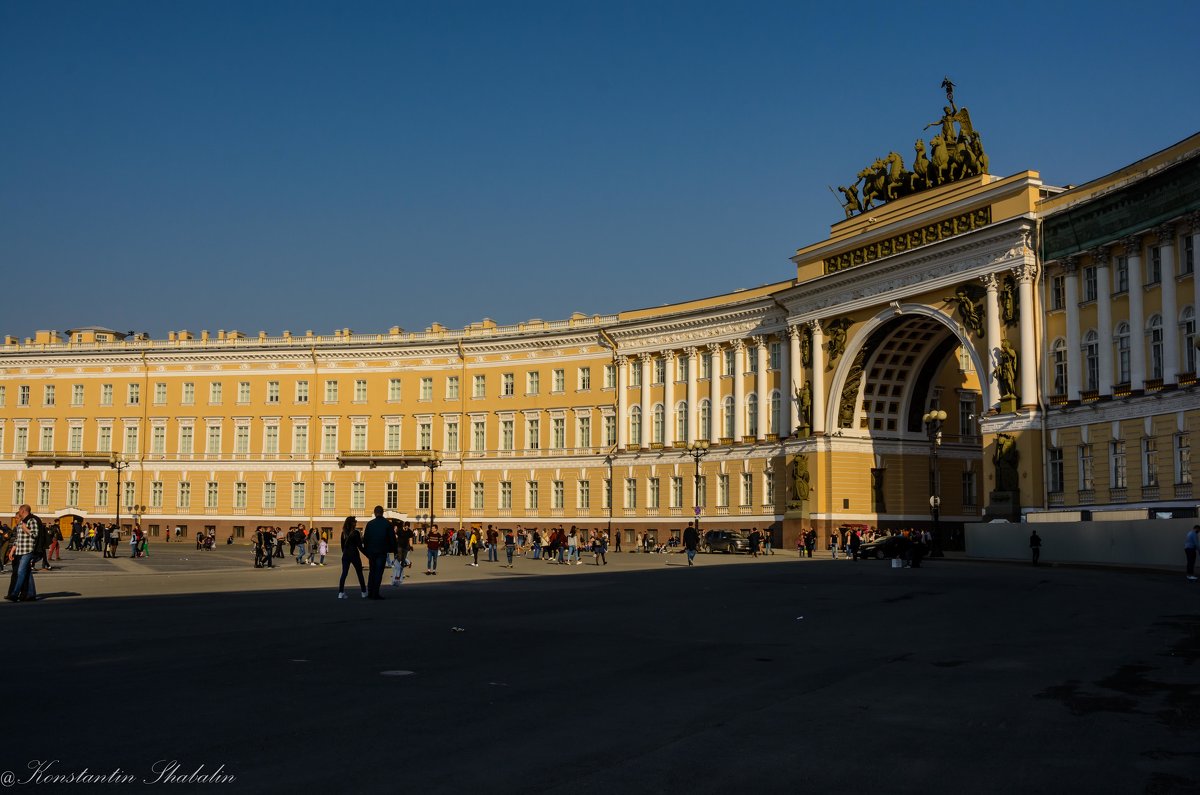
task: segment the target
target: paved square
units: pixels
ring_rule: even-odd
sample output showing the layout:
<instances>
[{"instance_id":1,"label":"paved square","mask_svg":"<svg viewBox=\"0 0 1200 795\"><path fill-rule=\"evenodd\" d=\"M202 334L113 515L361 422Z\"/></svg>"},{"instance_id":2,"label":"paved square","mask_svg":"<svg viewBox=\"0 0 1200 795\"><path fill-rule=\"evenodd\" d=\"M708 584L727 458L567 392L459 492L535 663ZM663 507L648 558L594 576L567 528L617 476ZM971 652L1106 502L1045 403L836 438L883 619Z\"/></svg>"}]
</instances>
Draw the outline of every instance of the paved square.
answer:
<instances>
[{"instance_id":1,"label":"paved square","mask_svg":"<svg viewBox=\"0 0 1200 795\"><path fill-rule=\"evenodd\" d=\"M129 570L147 561L66 560L62 571L38 577L43 603L2 606L11 673L25 663L31 675L10 678L10 703L23 720L0 755L22 790L29 760L59 759L51 773L121 770L152 781L158 760L178 760L180 776L201 766L237 776L223 791L345 791L354 786L433 792L1185 792L1200 787L1200 589L1175 575L934 560L921 570L890 569L886 563L702 555L693 569L675 556L612 554L610 567L558 567L521 559L512 571L444 557L441 575L386 590L386 602L334 599L338 570L283 565L279 572L250 570L243 550L208 552L196 574L179 559L204 553L158 545L145 571Z\"/></svg>"}]
</instances>

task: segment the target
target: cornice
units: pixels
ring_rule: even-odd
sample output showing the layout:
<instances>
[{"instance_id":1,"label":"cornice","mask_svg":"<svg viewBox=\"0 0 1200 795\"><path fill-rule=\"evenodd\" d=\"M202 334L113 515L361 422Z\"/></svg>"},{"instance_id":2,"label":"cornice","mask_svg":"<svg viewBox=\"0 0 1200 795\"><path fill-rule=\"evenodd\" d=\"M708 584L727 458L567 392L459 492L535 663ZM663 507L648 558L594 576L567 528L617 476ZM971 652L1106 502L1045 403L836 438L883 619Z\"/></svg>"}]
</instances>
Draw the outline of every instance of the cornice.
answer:
<instances>
[{"instance_id":1,"label":"cornice","mask_svg":"<svg viewBox=\"0 0 1200 795\"><path fill-rule=\"evenodd\" d=\"M1178 413L1182 411L1194 411L1200 397L1200 387L1193 387L1139 396L1052 409L1047 415L1046 424L1048 429L1057 429L1129 420L1140 420L1150 416Z\"/></svg>"}]
</instances>

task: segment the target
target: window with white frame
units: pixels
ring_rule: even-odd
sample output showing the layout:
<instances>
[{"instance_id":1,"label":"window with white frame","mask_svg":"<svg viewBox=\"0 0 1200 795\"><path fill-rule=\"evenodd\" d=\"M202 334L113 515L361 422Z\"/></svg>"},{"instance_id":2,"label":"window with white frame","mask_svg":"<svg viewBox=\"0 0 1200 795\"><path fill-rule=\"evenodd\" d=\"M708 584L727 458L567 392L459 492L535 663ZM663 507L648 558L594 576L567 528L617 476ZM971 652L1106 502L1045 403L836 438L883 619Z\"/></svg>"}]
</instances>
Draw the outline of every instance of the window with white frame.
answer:
<instances>
[{"instance_id":1,"label":"window with white frame","mask_svg":"<svg viewBox=\"0 0 1200 795\"><path fill-rule=\"evenodd\" d=\"M1117 357L1117 375L1118 383L1123 384L1129 383L1131 379L1130 325L1126 322L1120 322L1116 328L1114 335Z\"/></svg>"},{"instance_id":2,"label":"window with white frame","mask_svg":"<svg viewBox=\"0 0 1200 795\"><path fill-rule=\"evenodd\" d=\"M330 481L326 481L322 483L322 499L321 506L323 511L331 511L335 508L336 488L334 482Z\"/></svg>"},{"instance_id":3,"label":"window with white frame","mask_svg":"<svg viewBox=\"0 0 1200 795\"><path fill-rule=\"evenodd\" d=\"M1052 346L1053 380L1053 395L1066 395L1068 386L1067 381L1067 353L1065 340L1061 338L1055 340Z\"/></svg>"},{"instance_id":4,"label":"window with white frame","mask_svg":"<svg viewBox=\"0 0 1200 795\"><path fill-rule=\"evenodd\" d=\"M297 404L307 404L309 401L309 382L306 380L298 380L294 387L294 402Z\"/></svg>"},{"instance_id":5,"label":"window with white frame","mask_svg":"<svg viewBox=\"0 0 1200 795\"><path fill-rule=\"evenodd\" d=\"M292 451L293 455L307 455L308 449L308 426L305 424L298 424L293 427L293 438Z\"/></svg>"},{"instance_id":6,"label":"window with white frame","mask_svg":"<svg viewBox=\"0 0 1200 795\"><path fill-rule=\"evenodd\" d=\"M723 350L724 358L724 364L723 375L727 377L732 377L735 373L735 350L731 348Z\"/></svg>"},{"instance_id":7,"label":"window with white frame","mask_svg":"<svg viewBox=\"0 0 1200 795\"><path fill-rule=\"evenodd\" d=\"M389 421L385 427L385 449L388 451L397 451L401 449L401 426L399 421Z\"/></svg>"},{"instance_id":8,"label":"window with white frame","mask_svg":"<svg viewBox=\"0 0 1200 795\"><path fill-rule=\"evenodd\" d=\"M85 389L83 384L75 384L72 388L72 406L80 406L84 404ZM166 397L166 387L165 383L156 384L156 395L155 402L160 404L165 403ZM162 391L162 399L158 400L158 391L160 387Z\"/></svg>"},{"instance_id":9,"label":"window with white frame","mask_svg":"<svg viewBox=\"0 0 1200 795\"><path fill-rule=\"evenodd\" d=\"M103 508L108 506L109 496L109 485L107 481L97 481L96 486L95 506L99 508Z\"/></svg>"},{"instance_id":10,"label":"window with white frame","mask_svg":"<svg viewBox=\"0 0 1200 795\"><path fill-rule=\"evenodd\" d=\"M1127 470L1126 449L1125 440L1112 440L1110 444L1110 481L1112 488L1122 489L1127 487Z\"/></svg>"},{"instance_id":11,"label":"window with white frame","mask_svg":"<svg viewBox=\"0 0 1200 795\"><path fill-rule=\"evenodd\" d=\"M206 442L205 453L209 455L218 455L221 451L221 433L222 429L219 424L209 424L206 429Z\"/></svg>"},{"instance_id":12,"label":"window with white frame","mask_svg":"<svg viewBox=\"0 0 1200 795\"><path fill-rule=\"evenodd\" d=\"M699 405L698 428L697 430L699 439L708 440L714 439L711 432L711 402L707 399L702 399Z\"/></svg>"},{"instance_id":13,"label":"window with white frame","mask_svg":"<svg viewBox=\"0 0 1200 795\"><path fill-rule=\"evenodd\" d=\"M664 443L665 423L665 408L660 404L656 404L653 409L653 429L652 443L660 444Z\"/></svg>"},{"instance_id":14,"label":"window with white frame","mask_svg":"<svg viewBox=\"0 0 1200 795\"><path fill-rule=\"evenodd\" d=\"M515 393L515 377L513 373L504 373L502 376L502 387L501 396L513 396Z\"/></svg>"},{"instance_id":15,"label":"window with white frame","mask_svg":"<svg viewBox=\"0 0 1200 795\"><path fill-rule=\"evenodd\" d=\"M1097 277L1097 270L1095 266L1087 266L1083 268L1083 284L1084 302L1096 301L1098 292Z\"/></svg>"},{"instance_id":16,"label":"window with white frame","mask_svg":"<svg viewBox=\"0 0 1200 795\"><path fill-rule=\"evenodd\" d=\"M577 418L577 423L576 446L582 448L587 448L592 446L591 433L591 416L584 415Z\"/></svg>"},{"instance_id":17,"label":"window with white frame","mask_svg":"<svg viewBox=\"0 0 1200 795\"><path fill-rule=\"evenodd\" d=\"M54 425L42 425L40 429L40 440L39 451L46 452L54 451Z\"/></svg>"},{"instance_id":18,"label":"window with white frame","mask_svg":"<svg viewBox=\"0 0 1200 795\"><path fill-rule=\"evenodd\" d=\"M356 379L354 385L354 403L365 403L368 399L367 379Z\"/></svg>"},{"instance_id":19,"label":"window with white frame","mask_svg":"<svg viewBox=\"0 0 1200 795\"><path fill-rule=\"evenodd\" d=\"M38 505L45 506L49 504L50 496L50 483L46 480L39 481ZM77 481L70 481L76 484L76 492L78 487Z\"/></svg>"},{"instance_id":20,"label":"window with white frame","mask_svg":"<svg viewBox=\"0 0 1200 795\"><path fill-rule=\"evenodd\" d=\"M731 438L734 433L734 402L732 397L725 397L723 407L724 431L723 436Z\"/></svg>"},{"instance_id":21,"label":"window with white frame","mask_svg":"<svg viewBox=\"0 0 1200 795\"><path fill-rule=\"evenodd\" d=\"M752 394L748 396L746 403L747 405L747 431L749 435L757 436L758 432L759 418L759 403L757 394Z\"/></svg>"},{"instance_id":22,"label":"window with white frame","mask_svg":"<svg viewBox=\"0 0 1200 795\"><path fill-rule=\"evenodd\" d=\"M616 386L616 366L612 364L604 365L603 376L603 388L608 389L614 389Z\"/></svg>"},{"instance_id":23,"label":"window with white frame","mask_svg":"<svg viewBox=\"0 0 1200 795\"><path fill-rule=\"evenodd\" d=\"M551 427L552 431L551 448L553 449L560 450L566 447L565 430L565 418L556 417L551 419Z\"/></svg>"},{"instance_id":24,"label":"window with white frame","mask_svg":"<svg viewBox=\"0 0 1200 795\"><path fill-rule=\"evenodd\" d=\"M249 453L249 449L250 427L248 423L238 423L235 427L235 453L244 455Z\"/></svg>"},{"instance_id":25,"label":"window with white frame","mask_svg":"<svg viewBox=\"0 0 1200 795\"><path fill-rule=\"evenodd\" d=\"M580 367L578 370L578 390L583 391L591 390L591 367Z\"/></svg>"},{"instance_id":26,"label":"window with white frame","mask_svg":"<svg viewBox=\"0 0 1200 795\"><path fill-rule=\"evenodd\" d=\"M459 446L459 423L457 419L446 419L445 424L446 451L452 453L458 452Z\"/></svg>"},{"instance_id":27,"label":"window with white frame","mask_svg":"<svg viewBox=\"0 0 1200 795\"><path fill-rule=\"evenodd\" d=\"M782 344L779 342L771 342L768 349L769 353L769 369L776 371L781 370L782 352Z\"/></svg>"},{"instance_id":28,"label":"window with white frame","mask_svg":"<svg viewBox=\"0 0 1200 795\"><path fill-rule=\"evenodd\" d=\"M354 451L365 451L367 448L367 423L357 422L352 425L352 436L351 449Z\"/></svg>"},{"instance_id":29,"label":"window with white frame","mask_svg":"<svg viewBox=\"0 0 1200 795\"><path fill-rule=\"evenodd\" d=\"M501 419L500 447L502 451L513 451L515 442L514 437L514 431L515 421L512 419Z\"/></svg>"},{"instance_id":30,"label":"window with white frame","mask_svg":"<svg viewBox=\"0 0 1200 795\"><path fill-rule=\"evenodd\" d=\"M238 387L237 402L244 405L250 403L251 399L251 384L247 381L240 381Z\"/></svg>"},{"instance_id":31,"label":"window with white frame","mask_svg":"<svg viewBox=\"0 0 1200 795\"><path fill-rule=\"evenodd\" d=\"M483 510L485 501L485 484L481 481L474 481L472 484L472 508L475 510Z\"/></svg>"},{"instance_id":32,"label":"window with white frame","mask_svg":"<svg viewBox=\"0 0 1200 795\"><path fill-rule=\"evenodd\" d=\"M399 378L389 378L388 385L388 402L399 402L402 398L402 380Z\"/></svg>"},{"instance_id":33,"label":"window with white frame","mask_svg":"<svg viewBox=\"0 0 1200 795\"><path fill-rule=\"evenodd\" d=\"M123 505L132 506L135 502L135 497L136 483L130 479L123 482Z\"/></svg>"},{"instance_id":34,"label":"window with white frame","mask_svg":"<svg viewBox=\"0 0 1200 795\"><path fill-rule=\"evenodd\" d=\"M48 384L43 386L43 406L48 407L53 407L56 402L56 385ZM137 384L130 384L129 387L137 387Z\"/></svg>"},{"instance_id":35,"label":"window with white frame","mask_svg":"<svg viewBox=\"0 0 1200 795\"><path fill-rule=\"evenodd\" d=\"M279 426L272 424L264 426L264 439L263 450L264 454L273 455L277 455L279 451Z\"/></svg>"},{"instance_id":36,"label":"window with white frame","mask_svg":"<svg viewBox=\"0 0 1200 795\"><path fill-rule=\"evenodd\" d=\"M610 447L617 443L617 418L613 415L606 415L603 417L604 433L604 445Z\"/></svg>"},{"instance_id":37,"label":"window with white frame","mask_svg":"<svg viewBox=\"0 0 1200 795\"><path fill-rule=\"evenodd\" d=\"M527 418L526 423L526 449L532 450L536 450L540 448L540 420L536 418Z\"/></svg>"},{"instance_id":38,"label":"window with white frame","mask_svg":"<svg viewBox=\"0 0 1200 795\"><path fill-rule=\"evenodd\" d=\"M246 482L240 481L235 482L234 509L243 510L247 508L248 498L248 487Z\"/></svg>"},{"instance_id":39,"label":"window with white frame","mask_svg":"<svg viewBox=\"0 0 1200 795\"><path fill-rule=\"evenodd\" d=\"M552 391L556 393L561 393L565 391L565 369L554 369L552 372Z\"/></svg>"},{"instance_id":40,"label":"window with white frame","mask_svg":"<svg viewBox=\"0 0 1200 795\"><path fill-rule=\"evenodd\" d=\"M181 509L186 509L190 508L191 485L189 481L184 480L177 483L177 507Z\"/></svg>"},{"instance_id":41,"label":"window with white frame","mask_svg":"<svg viewBox=\"0 0 1200 795\"><path fill-rule=\"evenodd\" d=\"M179 428L179 453L182 455L191 455L194 451L194 427L190 424L181 424ZM110 448L111 442L111 428L105 427L101 427L99 441L101 451L106 451Z\"/></svg>"},{"instance_id":42,"label":"window with white frame","mask_svg":"<svg viewBox=\"0 0 1200 795\"><path fill-rule=\"evenodd\" d=\"M267 385L267 404L278 404L280 401L280 383L277 381L269 381Z\"/></svg>"},{"instance_id":43,"label":"window with white frame","mask_svg":"<svg viewBox=\"0 0 1200 795\"><path fill-rule=\"evenodd\" d=\"M362 511L366 509L365 490L365 483L359 482L353 482L351 485L351 509L357 511Z\"/></svg>"},{"instance_id":44,"label":"window with white frame","mask_svg":"<svg viewBox=\"0 0 1200 795\"><path fill-rule=\"evenodd\" d=\"M648 486L647 507L651 509L660 509L660 497L661 483L660 478L653 477L648 479Z\"/></svg>"},{"instance_id":45,"label":"window with white frame","mask_svg":"<svg viewBox=\"0 0 1200 795\"><path fill-rule=\"evenodd\" d=\"M641 365L639 360L635 359L630 359L628 363L629 373L628 383L630 387L641 387Z\"/></svg>"},{"instance_id":46,"label":"window with white frame","mask_svg":"<svg viewBox=\"0 0 1200 795\"><path fill-rule=\"evenodd\" d=\"M486 420L472 420L472 446L471 448L473 452L484 452L486 449Z\"/></svg>"},{"instance_id":47,"label":"window with white frame","mask_svg":"<svg viewBox=\"0 0 1200 795\"><path fill-rule=\"evenodd\" d=\"M1085 390L1091 392L1097 391L1099 387L1099 336L1095 330L1089 330L1084 336L1082 347L1082 353L1084 364L1084 372Z\"/></svg>"},{"instance_id":48,"label":"window with white frame","mask_svg":"<svg viewBox=\"0 0 1200 795\"><path fill-rule=\"evenodd\" d=\"M67 486L67 496L66 503L68 507L79 507L79 501L80 485L78 480L69 480ZM46 502L48 503L48 498Z\"/></svg>"},{"instance_id":49,"label":"window with white frame","mask_svg":"<svg viewBox=\"0 0 1200 795\"><path fill-rule=\"evenodd\" d=\"M1146 284L1151 285L1160 283L1162 279L1162 265L1161 248L1157 245L1149 247L1149 258L1146 277Z\"/></svg>"},{"instance_id":50,"label":"window with white frame","mask_svg":"<svg viewBox=\"0 0 1200 795\"><path fill-rule=\"evenodd\" d=\"M20 506L25 503L25 480L15 480L13 483L13 504Z\"/></svg>"},{"instance_id":51,"label":"window with white frame","mask_svg":"<svg viewBox=\"0 0 1200 795\"><path fill-rule=\"evenodd\" d=\"M1142 487L1154 487L1159 485L1158 474L1158 466L1157 445L1155 437L1144 437L1142 441Z\"/></svg>"},{"instance_id":52,"label":"window with white frame","mask_svg":"<svg viewBox=\"0 0 1200 795\"><path fill-rule=\"evenodd\" d=\"M457 510L457 483L454 481L446 481L443 486L443 509L450 511Z\"/></svg>"},{"instance_id":53,"label":"window with white frame","mask_svg":"<svg viewBox=\"0 0 1200 795\"><path fill-rule=\"evenodd\" d=\"M205 502L205 509L216 509L218 505L219 490L217 481L209 481L206 483Z\"/></svg>"},{"instance_id":54,"label":"window with white frame","mask_svg":"<svg viewBox=\"0 0 1200 795\"><path fill-rule=\"evenodd\" d=\"M625 500L624 507L627 509L637 509L637 495L638 497L637 479L631 477L625 479Z\"/></svg>"},{"instance_id":55,"label":"window with white frame","mask_svg":"<svg viewBox=\"0 0 1200 795\"><path fill-rule=\"evenodd\" d=\"M473 375L473 387L472 398L486 398L486 375Z\"/></svg>"},{"instance_id":56,"label":"window with white frame","mask_svg":"<svg viewBox=\"0 0 1200 795\"><path fill-rule=\"evenodd\" d=\"M325 392L324 397L324 403L336 403L339 399L339 382L336 380L326 380L324 387Z\"/></svg>"},{"instance_id":57,"label":"window with white frame","mask_svg":"<svg viewBox=\"0 0 1200 795\"><path fill-rule=\"evenodd\" d=\"M458 376L448 376L446 382L446 400L458 400L460 396L460 384Z\"/></svg>"},{"instance_id":58,"label":"window with white frame","mask_svg":"<svg viewBox=\"0 0 1200 795\"><path fill-rule=\"evenodd\" d=\"M1150 347L1150 379L1162 379L1164 371L1163 344L1163 325L1161 315L1154 314L1147 323L1147 337Z\"/></svg>"},{"instance_id":59,"label":"window with white frame","mask_svg":"<svg viewBox=\"0 0 1200 795\"><path fill-rule=\"evenodd\" d=\"M1183 372L1196 374L1196 320L1194 307L1188 306L1182 310L1180 322L1180 330L1182 337L1182 362Z\"/></svg>"},{"instance_id":60,"label":"window with white frame","mask_svg":"<svg viewBox=\"0 0 1200 795\"><path fill-rule=\"evenodd\" d=\"M385 508L388 510L398 510L398 498L399 484L394 482L388 482L385 486Z\"/></svg>"},{"instance_id":61,"label":"window with white frame","mask_svg":"<svg viewBox=\"0 0 1200 795\"><path fill-rule=\"evenodd\" d=\"M665 382L666 374L666 363L664 358L659 357L653 360L653 379L652 383L659 386Z\"/></svg>"},{"instance_id":62,"label":"window with white frame","mask_svg":"<svg viewBox=\"0 0 1200 795\"><path fill-rule=\"evenodd\" d=\"M675 412L675 438L677 443L688 441L687 436L687 424L688 412L686 403L681 402L676 405Z\"/></svg>"},{"instance_id":63,"label":"window with white frame","mask_svg":"<svg viewBox=\"0 0 1200 795\"><path fill-rule=\"evenodd\" d=\"M510 510L512 507L512 482L507 480L499 482L499 508L503 510Z\"/></svg>"},{"instance_id":64,"label":"window with white frame","mask_svg":"<svg viewBox=\"0 0 1200 795\"><path fill-rule=\"evenodd\" d=\"M210 382L210 386L209 405L221 405L223 398L223 384L218 381L216 382Z\"/></svg>"},{"instance_id":65,"label":"window with white frame","mask_svg":"<svg viewBox=\"0 0 1200 795\"><path fill-rule=\"evenodd\" d=\"M613 506L613 485L611 479L603 479L603 509L607 510L611 510Z\"/></svg>"},{"instance_id":66,"label":"window with white frame","mask_svg":"<svg viewBox=\"0 0 1200 795\"><path fill-rule=\"evenodd\" d=\"M631 444L636 445L640 445L641 441L642 419L640 406L633 406L630 410L630 418L629 439Z\"/></svg>"},{"instance_id":67,"label":"window with white frame","mask_svg":"<svg viewBox=\"0 0 1200 795\"><path fill-rule=\"evenodd\" d=\"M100 402L101 406L111 406L113 402L113 384L102 384ZM20 405L28 405L28 387L21 387L24 392L24 402ZM194 385L189 384L185 384L185 398L188 394L188 386L194 389ZM187 399L185 403L191 403L193 399ZM194 398L194 390L192 397Z\"/></svg>"},{"instance_id":68,"label":"window with white frame","mask_svg":"<svg viewBox=\"0 0 1200 795\"><path fill-rule=\"evenodd\" d=\"M131 406L140 405L140 384L136 383L131 383L127 385L127 404ZM49 398L53 401L53 395Z\"/></svg>"},{"instance_id":69,"label":"window with white frame","mask_svg":"<svg viewBox=\"0 0 1200 795\"><path fill-rule=\"evenodd\" d=\"M1093 458L1092 447L1089 443L1079 444L1079 490L1085 492L1089 492L1094 490Z\"/></svg>"},{"instance_id":70,"label":"window with white frame","mask_svg":"<svg viewBox=\"0 0 1200 795\"><path fill-rule=\"evenodd\" d=\"M1048 474L1048 488L1051 493L1060 493L1063 491L1064 479L1064 469L1063 452L1061 448L1050 448L1048 451L1049 469Z\"/></svg>"},{"instance_id":71,"label":"window with white frame","mask_svg":"<svg viewBox=\"0 0 1200 795\"><path fill-rule=\"evenodd\" d=\"M419 401L431 401L433 392L433 377L421 377L419 381Z\"/></svg>"},{"instance_id":72,"label":"window with white frame","mask_svg":"<svg viewBox=\"0 0 1200 795\"><path fill-rule=\"evenodd\" d=\"M527 481L526 498L526 510L537 510L539 506L539 483L535 480Z\"/></svg>"},{"instance_id":73,"label":"window with white frame","mask_svg":"<svg viewBox=\"0 0 1200 795\"><path fill-rule=\"evenodd\" d=\"M1062 310L1065 305L1065 299L1064 276L1061 274L1056 274L1051 277L1049 288L1050 286L1051 310Z\"/></svg>"},{"instance_id":74,"label":"window with white frame","mask_svg":"<svg viewBox=\"0 0 1200 795\"><path fill-rule=\"evenodd\" d=\"M670 478L670 486L671 490L670 499L670 508L683 508L683 478L680 476L674 476Z\"/></svg>"},{"instance_id":75,"label":"window with white frame","mask_svg":"<svg viewBox=\"0 0 1200 795\"><path fill-rule=\"evenodd\" d=\"M741 506L749 506L753 504L753 474L749 472L743 472L741 478Z\"/></svg>"},{"instance_id":76,"label":"window with white frame","mask_svg":"<svg viewBox=\"0 0 1200 795\"><path fill-rule=\"evenodd\" d=\"M707 380L711 378L713 367L713 360L716 354L710 353L699 355L699 369L698 378L701 380Z\"/></svg>"},{"instance_id":77,"label":"window with white frame","mask_svg":"<svg viewBox=\"0 0 1200 795\"><path fill-rule=\"evenodd\" d=\"M1190 433L1182 432L1174 435L1174 459L1175 483L1181 485L1192 483L1190 456Z\"/></svg>"},{"instance_id":78,"label":"window with white frame","mask_svg":"<svg viewBox=\"0 0 1200 795\"><path fill-rule=\"evenodd\" d=\"M150 507L158 509L163 507L164 495L164 485L162 481L156 480L151 482L150 487Z\"/></svg>"},{"instance_id":79,"label":"window with white frame","mask_svg":"<svg viewBox=\"0 0 1200 795\"><path fill-rule=\"evenodd\" d=\"M557 510L565 509L565 488L563 480L554 480L552 483L552 499L551 508Z\"/></svg>"},{"instance_id":80,"label":"window with white frame","mask_svg":"<svg viewBox=\"0 0 1200 795\"><path fill-rule=\"evenodd\" d=\"M292 483L292 501L291 505L293 511L303 511L306 507L306 484L302 481L296 481Z\"/></svg>"},{"instance_id":81,"label":"window with white frame","mask_svg":"<svg viewBox=\"0 0 1200 795\"><path fill-rule=\"evenodd\" d=\"M590 508L590 481L584 480L577 481L577 508L585 510Z\"/></svg>"},{"instance_id":82,"label":"window with white frame","mask_svg":"<svg viewBox=\"0 0 1200 795\"><path fill-rule=\"evenodd\" d=\"M716 502L717 507L729 507L729 476L726 474L718 474L717 504Z\"/></svg>"},{"instance_id":83,"label":"window with white frame","mask_svg":"<svg viewBox=\"0 0 1200 795\"><path fill-rule=\"evenodd\" d=\"M82 452L83 426L76 425L69 428L68 433L68 450L72 452Z\"/></svg>"},{"instance_id":84,"label":"window with white frame","mask_svg":"<svg viewBox=\"0 0 1200 795\"><path fill-rule=\"evenodd\" d=\"M535 395L539 394L540 388L540 374L536 371L527 371L526 386L526 395Z\"/></svg>"},{"instance_id":85,"label":"window with white frame","mask_svg":"<svg viewBox=\"0 0 1200 795\"><path fill-rule=\"evenodd\" d=\"M1128 277L1129 273L1128 266L1128 260L1125 255L1121 255L1116 258L1114 277L1114 292L1118 294L1128 292Z\"/></svg>"},{"instance_id":86,"label":"window with white frame","mask_svg":"<svg viewBox=\"0 0 1200 795\"><path fill-rule=\"evenodd\" d=\"M418 420L418 450L427 451L432 449L432 421L427 419Z\"/></svg>"},{"instance_id":87,"label":"window with white frame","mask_svg":"<svg viewBox=\"0 0 1200 795\"><path fill-rule=\"evenodd\" d=\"M268 481L263 484L262 497L262 507L267 510L275 510L277 506L277 483Z\"/></svg>"}]
</instances>

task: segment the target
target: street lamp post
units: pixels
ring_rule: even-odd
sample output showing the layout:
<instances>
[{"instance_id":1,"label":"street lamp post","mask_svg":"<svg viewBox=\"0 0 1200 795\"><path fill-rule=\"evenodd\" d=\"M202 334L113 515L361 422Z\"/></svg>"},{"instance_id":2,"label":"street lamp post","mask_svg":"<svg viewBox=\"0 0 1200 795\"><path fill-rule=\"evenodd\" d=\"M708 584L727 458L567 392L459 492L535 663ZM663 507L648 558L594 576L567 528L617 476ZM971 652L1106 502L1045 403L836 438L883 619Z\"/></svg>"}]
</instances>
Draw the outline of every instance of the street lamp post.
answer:
<instances>
[{"instance_id":1,"label":"street lamp post","mask_svg":"<svg viewBox=\"0 0 1200 795\"><path fill-rule=\"evenodd\" d=\"M435 522L435 494L436 490L435 485L435 471L439 467L440 463L436 456L431 456L424 459L424 465L430 469L430 483L429 506L430 511L429 522L429 526L431 529Z\"/></svg>"},{"instance_id":2,"label":"street lamp post","mask_svg":"<svg viewBox=\"0 0 1200 795\"><path fill-rule=\"evenodd\" d=\"M115 487L116 495L116 513L115 524L117 532L120 533L120 520L122 496L122 485L121 476L122 472L130 466L130 462L124 460L119 458L114 458L111 465L117 474ZM109 531L106 526L104 533L104 550L107 551L109 543Z\"/></svg>"},{"instance_id":3,"label":"street lamp post","mask_svg":"<svg viewBox=\"0 0 1200 795\"><path fill-rule=\"evenodd\" d=\"M942 425L948 415L944 410L936 409L923 415L922 419L925 424L930 444L930 497L929 502L933 526L932 534L933 538L934 555L940 556L940 494L938 474L938 453L942 438Z\"/></svg>"},{"instance_id":4,"label":"street lamp post","mask_svg":"<svg viewBox=\"0 0 1200 795\"><path fill-rule=\"evenodd\" d=\"M709 453L709 440L700 439L688 444L687 449L689 454L693 457L695 466L694 475L694 505L695 527L699 536L701 508L699 499L700 473L700 460Z\"/></svg>"}]
</instances>

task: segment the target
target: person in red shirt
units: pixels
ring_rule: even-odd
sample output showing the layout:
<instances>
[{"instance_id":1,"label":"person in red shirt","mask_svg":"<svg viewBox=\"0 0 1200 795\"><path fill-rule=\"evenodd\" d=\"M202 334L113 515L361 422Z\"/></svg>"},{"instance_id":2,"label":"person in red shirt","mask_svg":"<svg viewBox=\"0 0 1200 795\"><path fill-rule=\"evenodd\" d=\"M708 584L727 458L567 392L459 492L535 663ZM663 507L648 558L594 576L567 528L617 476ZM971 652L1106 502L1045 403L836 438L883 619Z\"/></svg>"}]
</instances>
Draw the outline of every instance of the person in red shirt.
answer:
<instances>
[{"instance_id":1,"label":"person in red shirt","mask_svg":"<svg viewBox=\"0 0 1200 795\"><path fill-rule=\"evenodd\" d=\"M437 525L433 525L426 535L427 555L427 568L426 575L436 575L437 564L442 542L442 535Z\"/></svg>"}]
</instances>

